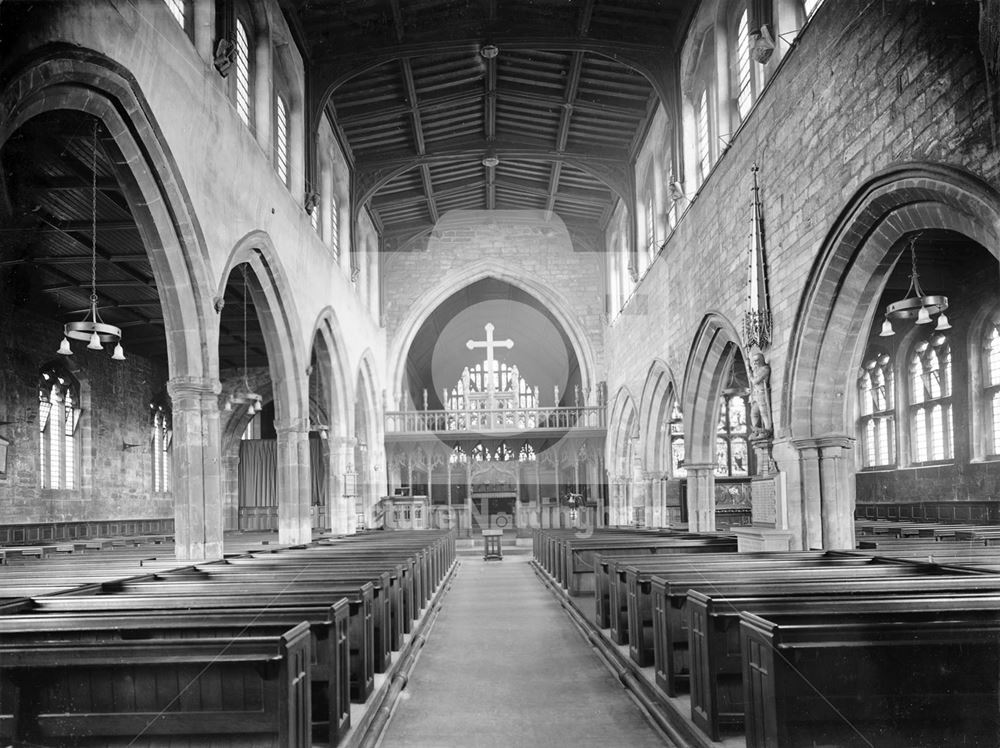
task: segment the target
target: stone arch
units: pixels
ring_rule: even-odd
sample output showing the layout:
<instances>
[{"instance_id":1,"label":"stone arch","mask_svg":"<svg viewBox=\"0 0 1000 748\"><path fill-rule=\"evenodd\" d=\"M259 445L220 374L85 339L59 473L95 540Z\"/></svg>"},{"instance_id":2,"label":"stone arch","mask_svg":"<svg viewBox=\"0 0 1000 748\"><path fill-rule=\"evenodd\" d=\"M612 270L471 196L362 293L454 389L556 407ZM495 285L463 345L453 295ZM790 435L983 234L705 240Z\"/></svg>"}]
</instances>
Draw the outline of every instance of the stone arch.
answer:
<instances>
[{"instance_id":1,"label":"stone arch","mask_svg":"<svg viewBox=\"0 0 1000 748\"><path fill-rule=\"evenodd\" d=\"M856 373L887 279L905 246L905 235L925 229L947 229L974 240L997 256L1000 239L1000 193L975 175L955 167L930 163L909 163L894 166L872 177L851 197L826 236L806 282L790 333L790 348L784 373L779 429L788 436L801 464L800 505L803 544L808 547L842 548L853 547L854 457Z\"/></svg>"},{"instance_id":2,"label":"stone arch","mask_svg":"<svg viewBox=\"0 0 1000 748\"><path fill-rule=\"evenodd\" d=\"M660 457L663 453L661 441L661 425L665 419L669 419L671 407L674 401L679 399L680 394L670 367L660 359L654 359L648 370L641 396L639 410L639 431L643 452L644 464L649 471L665 472L670 465L662 465Z\"/></svg>"},{"instance_id":3,"label":"stone arch","mask_svg":"<svg viewBox=\"0 0 1000 748\"><path fill-rule=\"evenodd\" d=\"M1000 193L976 176L954 167L935 164L902 164L873 177L854 194L827 235L809 276L792 326L779 424L782 430L797 438L852 434L853 392L853 376L862 355L868 331L879 309L875 307L903 247L901 240L907 233L932 228L949 229L973 239L997 256L1000 245Z\"/></svg>"},{"instance_id":4,"label":"stone arch","mask_svg":"<svg viewBox=\"0 0 1000 748\"><path fill-rule=\"evenodd\" d=\"M278 515L279 542L286 543L310 542L312 533L310 511L311 506L308 435L308 378L304 361L306 356L301 349L303 338L294 304L294 296L269 235L260 230L250 232L237 242L226 263L219 286L218 298L222 298L230 275L238 265L248 265L248 287L262 331L268 358L268 366L275 409L275 425L277 433L278 465L277 485L279 498Z\"/></svg>"},{"instance_id":5,"label":"stone arch","mask_svg":"<svg viewBox=\"0 0 1000 748\"><path fill-rule=\"evenodd\" d=\"M374 354L367 348L359 360L354 387L354 410L352 422L352 433L355 439L355 467L358 477L358 493L367 522L372 519L374 505L384 488L377 476L384 462L383 446L384 436L383 415L379 397Z\"/></svg>"},{"instance_id":6,"label":"stone arch","mask_svg":"<svg viewBox=\"0 0 1000 748\"><path fill-rule=\"evenodd\" d=\"M305 408L308 389L304 362L307 358L302 351L298 317L294 305L294 294L285 274L270 236L266 232L258 230L247 234L236 243L226 263L218 289L218 298L222 298L231 272L240 264L248 264L248 286L264 337L272 383L278 428L303 427L309 414Z\"/></svg>"},{"instance_id":7,"label":"stone arch","mask_svg":"<svg viewBox=\"0 0 1000 748\"><path fill-rule=\"evenodd\" d=\"M353 436L349 430L352 420L351 395L352 383L347 373L345 346L337 316L332 307L327 307L319 313L313 332L311 350L315 357L315 366L319 367L327 404L327 422L323 425L327 427L327 509L329 526L334 533L348 532L348 519L351 513L344 499L344 474L348 472L352 460Z\"/></svg>"},{"instance_id":8,"label":"stone arch","mask_svg":"<svg viewBox=\"0 0 1000 748\"><path fill-rule=\"evenodd\" d=\"M561 293L533 277L523 269L494 258L484 258L447 274L436 286L425 293L413 305L394 335L388 355L388 374L393 393L403 392L406 370L406 358L415 337L423 324L436 308L453 294L478 281L491 278L506 282L532 295L546 306L564 330L573 348L580 366L582 390L592 389L595 383L596 361L592 347L586 333L577 322L568 301Z\"/></svg>"},{"instance_id":9,"label":"stone arch","mask_svg":"<svg viewBox=\"0 0 1000 748\"><path fill-rule=\"evenodd\" d=\"M217 368L217 327L209 322L213 316L208 266L204 238L174 159L137 81L125 68L95 51L61 45L48 45L27 61L20 71L9 78L0 95L0 146L27 121L43 113L61 109L83 112L100 120L122 155L124 165L117 174L150 261L164 317L170 377L201 381L213 377Z\"/></svg>"},{"instance_id":10,"label":"stone arch","mask_svg":"<svg viewBox=\"0 0 1000 748\"><path fill-rule=\"evenodd\" d=\"M718 416L718 404L726 376L730 370L737 352L742 352L740 337L734 325L720 313L712 311L704 317L694 338L685 369L682 404L685 421L685 438L689 529L693 531L713 531L715 527L715 513L714 480L716 427Z\"/></svg>"},{"instance_id":11,"label":"stone arch","mask_svg":"<svg viewBox=\"0 0 1000 748\"><path fill-rule=\"evenodd\" d=\"M615 395L608 424L608 437L606 445L606 463L608 472L610 500L609 511L609 520L612 525L631 523L632 495L635 487L632 479L633 463L636 457L635 444L639 437L639 425L634 397L626 386L621 386Z\"/></svg>"}]
</instances>

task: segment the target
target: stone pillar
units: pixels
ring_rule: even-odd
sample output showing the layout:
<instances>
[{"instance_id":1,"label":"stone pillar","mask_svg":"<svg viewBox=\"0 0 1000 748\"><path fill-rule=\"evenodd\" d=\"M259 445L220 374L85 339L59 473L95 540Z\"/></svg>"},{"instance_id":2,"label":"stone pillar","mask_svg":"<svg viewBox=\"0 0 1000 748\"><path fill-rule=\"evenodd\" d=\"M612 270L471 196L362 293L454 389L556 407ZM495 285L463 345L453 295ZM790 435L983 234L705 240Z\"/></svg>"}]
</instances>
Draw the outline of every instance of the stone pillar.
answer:
<instances>
[{"instance_id":1,"label":"stone pillar","mask_svg":"<svg viewBox=\"0 0 1000 748\"><path fill-rule=\"evenodd\" d=\"M193 4L194 41L196 49L199 55L207 65L212 65L214 60L215 32L215 23L216 5L215 0L200 0Z\"/></svg>"},{"instance_id":2,"label":"stone pillar","mask_svg":"<svg viewBox=\"0 0 1000 748\"><path fill-rule=\"evenodd\" d=\"M793 440L793 444L799 452L801 475L803 537L807 548L849 549L854 547L852 487L849 460L849 453L854 441L851 437L840 435Z\"/></svg>"},{"instance_id":3,"label":"stone pillar","mask_svg":"<svg viewBox=\"0 0 1000 748\"><path fill-rule=\"evenodd\" d=\"M171 399L173 432L172 455L172 478L175 526L175 554L178 560L204 561L221 559L223 555L223 520L220 424L218 402L221 386L219 380L212 378L179 377L168 380L168 392Z\"/></svg>"},{"instance_id":4,"label":"stone pillar","mask_svg":"<svg viewBox=\"0 0 1000 748\"><path fill-rule=\"evenodd\" d=\"M310 489L310 462L307 425L301 418L293 422L276 422L277 442L277 475L279 543L285 544L308 543L312 540L310 509L311 502Z\"/></svg>"},{"instance_id":5,"label":"stone pillar","mask_svg":"<svg viewBox=\"0 0 1000 748\"><path fill-rule=\"evenodd\" d=\"M344 475L348 470L351 464L356 440L349 437L330 437L329 442L330 479L328 483L328 500L332 533L343 534L350 532L350 519L354 512L354 507L350 504L355 499L345 497Z\"/></svg>"},{"instance_id":6,"label":"stone pillar","mask_svg":"<svg viewBox=\"0 0 1000 748\"><path fill-rule=\"evenodd\" d=\"M715 463L706 463L702 464L686 463L687 483L688 529L693 532L715 532L715 511L714 478Z\"/></svg>"},{"instance_id":7,"label":"stone pillar","mask_svg":"<svg viewBox=\"0 0 1000 748\"><path fill-rule=\"evenodd\" d=\"M647 526L653 528L661 528L667 525L664 508L664 501L662 481L668 475L662 471L648 471L644 474L647 484Z\"/></svg>"}]
</instances>

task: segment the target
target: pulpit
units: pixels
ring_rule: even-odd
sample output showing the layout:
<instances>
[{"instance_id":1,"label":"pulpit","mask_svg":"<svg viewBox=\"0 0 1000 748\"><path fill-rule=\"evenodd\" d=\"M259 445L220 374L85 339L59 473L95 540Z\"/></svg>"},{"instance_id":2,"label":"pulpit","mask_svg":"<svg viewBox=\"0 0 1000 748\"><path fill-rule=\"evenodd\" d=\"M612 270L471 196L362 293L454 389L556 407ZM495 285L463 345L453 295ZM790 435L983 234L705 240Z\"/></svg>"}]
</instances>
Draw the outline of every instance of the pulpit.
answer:
<instances>
[{"instance_id":1,"label":"pulpit","mask_svg":"<svg viewBox=\"0 0 1000 748\"><path fill-rule=\"evenodd\" d=\"M381 499L376 509L376 526L381 521L381 526L387 530L406 530L427 529L429 515L428 498L424 496L386 496Z\"/></svg>"}]
</instances>

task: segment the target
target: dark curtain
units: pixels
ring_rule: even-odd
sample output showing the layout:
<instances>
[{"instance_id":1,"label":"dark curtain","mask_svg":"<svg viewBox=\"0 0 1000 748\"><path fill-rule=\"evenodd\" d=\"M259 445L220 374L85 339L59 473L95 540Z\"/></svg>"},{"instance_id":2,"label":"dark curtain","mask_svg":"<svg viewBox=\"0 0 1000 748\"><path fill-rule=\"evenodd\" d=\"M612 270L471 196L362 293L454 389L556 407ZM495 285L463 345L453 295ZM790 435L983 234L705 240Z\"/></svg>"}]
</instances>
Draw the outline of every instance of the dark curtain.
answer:
<instances>
[{"instance_id":1,"label":"dark curtain","mask_svg":"<svg viewBox=\"0 0 1000 748\"><path fill-rule=\"evenodd\" d=\"M311 501L313 505L325 506L327 502L327 477L328 471L326 441L319 439L310 439Z\"/></svg>"},{"instance_id":2,"label":"dark curtain","mask_svg":"<svg viewBox=\"0 0 1000 748\"><path fill-rule=\"evenodd\" d=\"M274 506L278 505L276 480L277 472L277 440L241 440L240 444L238 482L239 507L253 507Z\"/></svg>"}]
</instances>

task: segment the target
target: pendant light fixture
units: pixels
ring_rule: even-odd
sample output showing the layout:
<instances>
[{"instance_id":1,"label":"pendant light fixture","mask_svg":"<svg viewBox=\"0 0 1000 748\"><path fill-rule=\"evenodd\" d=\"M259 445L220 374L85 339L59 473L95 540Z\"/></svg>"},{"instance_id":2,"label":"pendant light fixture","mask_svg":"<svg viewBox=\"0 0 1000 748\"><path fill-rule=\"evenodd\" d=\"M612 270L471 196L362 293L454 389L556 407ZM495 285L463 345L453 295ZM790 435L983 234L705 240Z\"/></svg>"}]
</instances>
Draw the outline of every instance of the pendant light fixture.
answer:
<instances>
[{"instance_id":1,"label":"pendant light fixture","mask_svg":"<svg viewBox=\"0 0 1000 748\"><path fill-rule=\"evenodd\" d=\"M97 151L98 147L97 132L98 124L96 118L93 123L92 155L91 236L91 283L90 308L85 318L81 321L65 323L64 335L57 353L64 355L72 355L69 339L88 341L87 348L94 351L102 350L105 343L115 343L111 359L124 362L125 358L121 342L122 332L119 327L105 323L99 315L97 304L98 298L96 287L97 176Z\"/></svg>"},{"instance_id":2,"label":"pendant light fixture","mask_svg":"<svg viewBox=\"0 0 1000 748\"><path fill-rule=\"evenodd\" d=\"M925 294L920 285L916 261L915 246L920 234L916 234L910 241L911 270L909 287L903 299L887 305L884 320L879 335L884 338L895 334L891 321L914 319L917 325L932 323L932 315L939 314L935 330L942 331L952 328L944 312L948 307L948 300L946 296Z\"/></svg>"}]
</instances>

